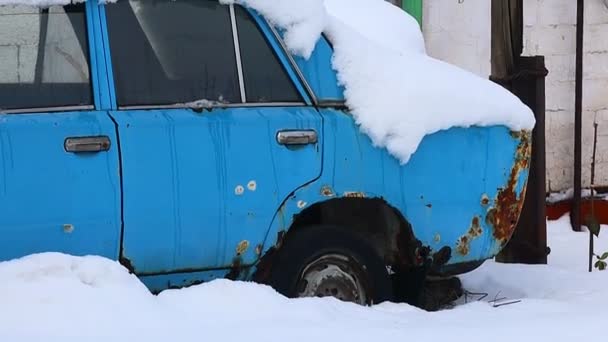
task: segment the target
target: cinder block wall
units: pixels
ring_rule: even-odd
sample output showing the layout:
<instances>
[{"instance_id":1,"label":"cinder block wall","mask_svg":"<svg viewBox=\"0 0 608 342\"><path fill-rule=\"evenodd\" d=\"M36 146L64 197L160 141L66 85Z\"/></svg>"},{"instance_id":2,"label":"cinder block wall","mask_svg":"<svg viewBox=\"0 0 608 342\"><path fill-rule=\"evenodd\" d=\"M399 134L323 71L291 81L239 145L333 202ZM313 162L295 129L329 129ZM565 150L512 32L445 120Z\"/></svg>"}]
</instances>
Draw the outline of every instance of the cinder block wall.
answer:
<instances>
[{"instance_id":1,"label":"cinder block wall","mask_svg":"<svg viewBox=\"0 0 608 342\"><path fill-rule=\"evenodd\" d=\"M524 55L544 55L549 73L546 84L547 111L546 115L547 159L547 189L551 191L563 190L573 186L575 77L576 27L576 0L524 0ZM584 57L583 148L583 186L589 186L593 140L593 123L598 122L597 162L595 183L599 185L608 185L608 8L605 0L586 0Z\"/></svg>"},{"instance_id":2,"label":"cinder block wall","mask_svg":"<svg viewBox=\"0 0 608 342\"><path fill-rule=\"evenodd\" d=\"M37 10L20 6L18 8L7 6L0 9L0 75L3 82L30 82L34 80L33 68L29 67L36 61L39 30L39 18L35 15L27 15L27 13L37 13Z\"/></svg>"},{"instance_id":3,"label":"cinder block wall","mask_svg":"<svg viewBox=\"0 0 608 342\"><path fill-rule=\"evenodd\" d=\"M423 0L423 31L428 53L434 57L462 67L485 78L489 77L491 69L490 50L491 34L490 30L491 22L491 9L489 0Z\"/></svg>"},{"instance_id":4,"label":"cinder block wall","mask_svg":"<svg viewBox=\"0 0 608 342\"><path fill-rule=\"evenodd\" d=\"M24 6L1 6L0 11L0 83L24 83L33 82L35 77L35 69L38 56L40 29L41 21L36 8ZM88 65L84 55L77 42L76 35L68 18L61 7L50 8L50 14L48 15L47 38L45 42L44 67L41 80L56 83L66 82L70 83L87 82L89 75Z\"/></svg>"}]
</instances>

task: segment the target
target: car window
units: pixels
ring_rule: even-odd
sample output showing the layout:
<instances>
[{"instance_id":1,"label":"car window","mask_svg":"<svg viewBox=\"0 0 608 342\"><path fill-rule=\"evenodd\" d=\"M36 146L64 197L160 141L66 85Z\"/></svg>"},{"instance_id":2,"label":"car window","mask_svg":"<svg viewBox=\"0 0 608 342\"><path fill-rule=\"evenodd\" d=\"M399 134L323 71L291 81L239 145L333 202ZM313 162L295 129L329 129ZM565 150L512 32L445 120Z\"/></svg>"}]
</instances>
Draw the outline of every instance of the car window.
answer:
<instances>
[{"instance_id":1,"label":"car window","mask_svg":"<svg viewBox=\"0 0 608 342\"><path fill-rule=\"evenodd\" d=\"M229 103L241 102L229 7L215 1L187 0L125 0L106 5L106 12L115 86L119 106L154 105L174 104L205 100Z\"/></svg>"},{"instance_id":2,"label":"car window","mask_svg":"<svg viewBox=\"0 0 608 342\"><path fill-rule=\"evenodd\" d=\"M235 12L243 70L243 75L247 102L302 102L300 95L283 67L281 63L256 23L249 13L239 6L235 6Z\"/></svg>"},{"instance_id":3,"label":"car window","mask_svg":"<svg viewBox=\"0 0 608 342\"><path fill-rule=\"evenodd\" d=\"M86 23L84 5L79 4L62 7L58 6L45 9L23 6L0 6L0 110L92 105L92 101Z\"/></svg>"}]
</instances>

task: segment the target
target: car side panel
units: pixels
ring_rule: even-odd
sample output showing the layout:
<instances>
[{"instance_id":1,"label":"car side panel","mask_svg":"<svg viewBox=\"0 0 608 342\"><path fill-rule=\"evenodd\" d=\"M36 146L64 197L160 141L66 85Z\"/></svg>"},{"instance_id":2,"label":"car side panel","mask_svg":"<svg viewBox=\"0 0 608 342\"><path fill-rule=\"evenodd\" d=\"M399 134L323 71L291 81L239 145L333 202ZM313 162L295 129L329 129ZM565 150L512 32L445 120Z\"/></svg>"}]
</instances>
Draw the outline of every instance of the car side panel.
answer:
<instances>
[{"instance_id":1,"label":"car side panel","mask_svg":"<svg viewBox=\"0 0 608 342\"><path fill-rule=\"evenodd\" d=\"M40 252L60 252L75 255L98 255L117 260L121 226L120 213L120 175L118 165L118 151L114 125L105 112L68 112L63 113L12 114L0 115L0 228L2 232L2 247L0 251L0 260L6 260ZM94 136L107 135L112 143L110 150L97 153L69 153L64 150L64 142L67 137Z\"/></svg>"},{"instance_id":2,"label":"car side panel","mask_svg":"<svg viewBox=\"0 0 608 342\"><path fill-rule=\"evenodd\" d=\"M188 109L111 112L118 125L122 153L124 208L124 227L123 258L140 275L188 271L251 264L257 259L268 228L284 198L301 186L316 179L321 173L321 139L317 144L289 147L277 144L277 131L284 129L314 129L320 133L322 129L321 117L314 108L298 107L287 108L262 107L218 109L198 114Z\"/></svg>"},{"instance_id":3,"label":"car side panel","mask_svg":"<svg viewBox=\"0 0 608 342\"><path fill-rule=\"evenodd\" d=\"M495 222L489 213L508 206L518 217L528 173L524 160L529 157L521 146L530 142L525 138L511 132L505 126L453 128L426 136L409 162L403 166L383 149L374 147L368 137L361 132L350 115L340 111L323 108L322 113L325 123L324 167L322 176L317 181L300 189L286 200L271 228L264 246L265 251L275 245L278 234L288 230L294 216L306 209L297 204L306 203L306 207L334 198L353 196L371 198L382 198L401 212L412 226L415 237L435 252L446 246L452 250L452 257L447 264L454 264L488 259L496 255L508 240L512 231L511 222ZM506 191L513 191L515 203L502 203Z\"/></svg>"}]
</instances>

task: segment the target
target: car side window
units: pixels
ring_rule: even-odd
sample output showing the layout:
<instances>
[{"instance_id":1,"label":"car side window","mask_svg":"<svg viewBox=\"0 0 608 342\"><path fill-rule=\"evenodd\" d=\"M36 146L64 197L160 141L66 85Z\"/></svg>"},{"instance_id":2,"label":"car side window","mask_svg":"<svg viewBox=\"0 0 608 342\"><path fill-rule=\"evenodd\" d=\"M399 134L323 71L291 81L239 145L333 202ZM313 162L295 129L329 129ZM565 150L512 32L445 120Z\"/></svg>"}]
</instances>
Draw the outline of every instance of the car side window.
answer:
<instances>
[{"instance_id":1,"label":"car side window","mask_svg":"<svg viewBox=\"0 0 608 342\"><path fill-rule=\"evenodd\" d=\"M24 6L0 6L0 110L8 110L83 106L92 106L92 91L90 77L87 33L84 4L62 6L54 6L46 9Z\"/></svg>"},{"instance_id":2,"label":"car side window","mask_svg":"<svg viewBox=\"0 0 608 342\"><path fill-rule=\"evenodd\" d=\"M229 8L215 1L187 0L121 0L114 4L107 4L106 13L115 86L119 106L160 105L187 103L200 100L206 100L224 103L239 103L241 100Z\"/></svg>"},{"instance_id":3,"label":"car side window","mask_svg":"<svg viewBox=\"0 0 608 342\"><path fill-rule=\"evenodd\" d=\"M284 68L253 18L246 10L239 6L235 6L235 11L243 71L243 75L247 102L301 102L303 101Z\"/></svg>"}]
</instances>

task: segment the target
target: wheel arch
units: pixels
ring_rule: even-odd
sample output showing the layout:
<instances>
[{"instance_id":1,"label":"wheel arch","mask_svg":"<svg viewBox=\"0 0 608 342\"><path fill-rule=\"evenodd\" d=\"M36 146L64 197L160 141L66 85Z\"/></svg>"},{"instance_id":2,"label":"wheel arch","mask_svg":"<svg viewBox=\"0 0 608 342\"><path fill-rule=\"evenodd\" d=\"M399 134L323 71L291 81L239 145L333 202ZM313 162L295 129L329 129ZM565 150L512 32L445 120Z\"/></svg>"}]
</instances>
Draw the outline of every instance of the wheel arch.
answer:
<instances>
[{"instance_id":1,"label":"wheel arch","mask_svg":"<svg viewBox=\"0 0 608 342\"><path fill-rule=\"evenodd\" d=\"M271 271L274 258L285 242L301 230L322 225L337 226L349 229L353 233L369 242L373 249L384 261L386 266L395 272L407 272L414 268L429 266L438 261L443 264L449 260L451 253L449 247L430 255L431 249L416 238L413 228L401 211L381 197L373 194L355 191L344 192L339 196L328 186L323 186L315 197L315 201L309 204L306 199L311 199L310 186L304 188L290 196L279 209L260 252L260 258L252 273L254 281L263 282L268 278Z\"/></svg>"}]
</instances>

